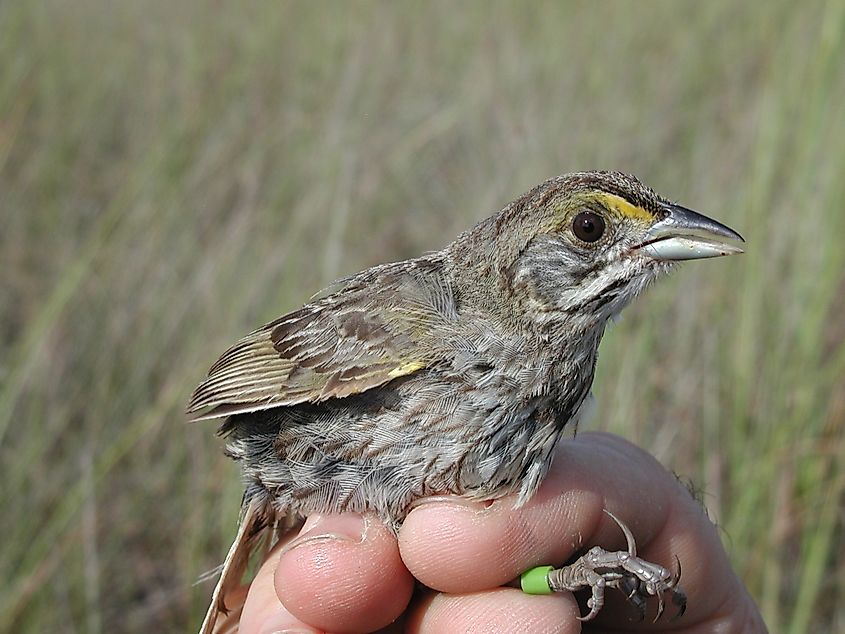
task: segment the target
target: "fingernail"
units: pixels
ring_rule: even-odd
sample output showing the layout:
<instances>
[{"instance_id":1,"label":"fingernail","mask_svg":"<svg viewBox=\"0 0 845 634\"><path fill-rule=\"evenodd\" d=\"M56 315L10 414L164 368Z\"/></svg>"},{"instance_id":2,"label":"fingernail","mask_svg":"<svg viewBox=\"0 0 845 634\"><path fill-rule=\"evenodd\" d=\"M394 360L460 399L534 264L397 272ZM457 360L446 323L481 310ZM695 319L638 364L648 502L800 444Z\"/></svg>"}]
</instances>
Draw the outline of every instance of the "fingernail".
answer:
<instances>
[{"instance_id":1,"label":"fingernail","mask_svg":"<svg viewBox=\"0 0 845 634\"><path fill-rule=\"evenodd\" d=\"M357 543L362 543L365 539L368 526L368 518L359 514L345 513L338 515L312 515L307 519L300 532L299 536L282 548L281 553L287 552L304 544L316 541L335 540Z\"/></svg>"},{"instance_id":2,"label":"fingernail","mask_svg":"<svg viewBox=\"0 0 845 634\"><path fill-rule=\"evenodd\" d=\"M451 506L463 507L478 512L483 512L492 506L495 501L476 501L454 496L431 496L415 500L410 507L412 509L422 507L437 505L446 507Z\"/></svg>"}]
</instances>

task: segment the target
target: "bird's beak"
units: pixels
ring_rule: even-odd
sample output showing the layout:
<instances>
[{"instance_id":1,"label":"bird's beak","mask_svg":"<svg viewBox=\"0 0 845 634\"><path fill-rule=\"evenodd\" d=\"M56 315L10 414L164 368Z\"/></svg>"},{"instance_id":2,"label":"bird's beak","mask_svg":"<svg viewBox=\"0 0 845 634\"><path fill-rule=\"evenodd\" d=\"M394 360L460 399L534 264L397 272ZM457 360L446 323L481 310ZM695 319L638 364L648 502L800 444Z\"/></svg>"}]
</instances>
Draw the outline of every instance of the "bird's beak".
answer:
<instances>
[{"instance_id":1,"label":"bird's beak","mask_svg":"<svg viewBox=\"0 0 845 634\"><path fill-rule=\"evenodd\" d=\"M677 261L717 257L742 253L742 249L724 240L745 241L738 233L726 226L712 219L679 205L670 204L665 206L665 217L653 225L646 234L646 239L638 248L644 253L656 259L664 261Z\"/></svg>"}]
</instances>

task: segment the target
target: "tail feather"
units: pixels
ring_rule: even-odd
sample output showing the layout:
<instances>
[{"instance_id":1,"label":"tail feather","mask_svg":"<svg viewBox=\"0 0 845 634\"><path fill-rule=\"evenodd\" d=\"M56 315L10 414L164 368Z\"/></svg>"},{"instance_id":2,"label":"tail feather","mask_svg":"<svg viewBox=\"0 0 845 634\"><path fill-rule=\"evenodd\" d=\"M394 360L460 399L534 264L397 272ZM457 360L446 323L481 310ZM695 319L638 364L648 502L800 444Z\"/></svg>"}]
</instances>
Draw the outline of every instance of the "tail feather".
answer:
<instances>
[{"instance_id":1,"label":"tail feather","mask_svg":"<svg viewBox=\"0 0 845 634\"><path fill-rule=\"evenodd\" d=\"M246 588L242 587L241 582L252 554L262 548L267 549L271 547L276 533L275 521L268 517L267 504L254 499L242 511L238 531L223 563L219 579L212 595L211 602L198 634L220 634L237 631L238 624L246 595ZM227 599L234 602L231 606L226 604ZM218 622L220 615L226 617Z\"/></svg>"}]
</instances>

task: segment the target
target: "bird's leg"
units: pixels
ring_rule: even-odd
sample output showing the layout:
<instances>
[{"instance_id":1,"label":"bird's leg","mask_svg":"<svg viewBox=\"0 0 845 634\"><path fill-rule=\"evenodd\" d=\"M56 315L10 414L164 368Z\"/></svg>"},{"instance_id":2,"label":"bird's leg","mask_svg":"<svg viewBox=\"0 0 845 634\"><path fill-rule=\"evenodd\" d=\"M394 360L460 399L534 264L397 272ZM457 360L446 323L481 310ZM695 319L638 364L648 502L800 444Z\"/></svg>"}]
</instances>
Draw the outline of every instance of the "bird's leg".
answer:
<instances>
[{"instance_id":1,"label":"bird's leg","mask_svg":"<svg viewBox=\"0 0 845 634\"><path fill-rule=\"evenodd\" d=\"M604 605L604 593L607 587L620 589L644 617L646 600L650 595L658 598L658 610L655 622L664 612L663 592L672 591L672 603L677 605L679 610L676 618L682 615L686 606L686 597L679 587L680 569L674 574L665 568L637 557L634 539L629 529L612 513L605 511L621 528L626 538L628 550L612 552L595 546L572 564L556 569L547 569L546 579L550 592L577 591L590 588L592 594L586 603L590 611L585 617L578 617L583 621L589 621L597 615Z\"/></svg>"}]
</instances>

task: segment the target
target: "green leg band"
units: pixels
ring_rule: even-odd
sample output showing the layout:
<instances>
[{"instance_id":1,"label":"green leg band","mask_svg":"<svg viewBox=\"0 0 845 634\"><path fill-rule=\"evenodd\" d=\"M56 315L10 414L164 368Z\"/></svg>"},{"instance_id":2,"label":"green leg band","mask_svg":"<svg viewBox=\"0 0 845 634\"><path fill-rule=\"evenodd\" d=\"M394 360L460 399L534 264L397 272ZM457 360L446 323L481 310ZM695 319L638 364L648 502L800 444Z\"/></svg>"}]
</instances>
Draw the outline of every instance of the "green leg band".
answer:
<instances>
[{"instance_id":1,"label":"green leg band","mask_svg":"<svg viewBox=\"0 0 845 634\"><path fill-rule=\"evenodd\" d=\"M524 593L536 595L548 594L552 594L552 590L549 585L548 580L548 573L554 569L553 566L539 566L528 570L521 575L520 580L521 588Z\"/></svg>"}]
</instances>

